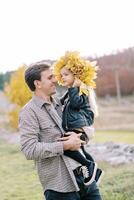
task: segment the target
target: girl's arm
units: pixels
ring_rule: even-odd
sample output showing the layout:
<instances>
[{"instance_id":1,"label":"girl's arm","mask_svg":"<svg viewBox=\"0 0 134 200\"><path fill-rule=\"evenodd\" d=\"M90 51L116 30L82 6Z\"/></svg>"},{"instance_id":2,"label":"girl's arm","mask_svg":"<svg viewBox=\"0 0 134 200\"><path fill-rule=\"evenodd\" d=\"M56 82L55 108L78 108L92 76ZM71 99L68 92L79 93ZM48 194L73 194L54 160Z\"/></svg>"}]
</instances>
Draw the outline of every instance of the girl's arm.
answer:
<instances>
[{"instance_id":1,"label":"girl's arm","mask_svg":"<svg viewBox=\"0 0 134 200\"><path fill-rule=\"evenodd\" d=\"M79 95L79 87L71 87L73 88L69 88L68 91L69 98L70 102L70 106L74 108L80 108L81 104L82 106L84 102L84 95Z\"/></svg>"}]
</instances>

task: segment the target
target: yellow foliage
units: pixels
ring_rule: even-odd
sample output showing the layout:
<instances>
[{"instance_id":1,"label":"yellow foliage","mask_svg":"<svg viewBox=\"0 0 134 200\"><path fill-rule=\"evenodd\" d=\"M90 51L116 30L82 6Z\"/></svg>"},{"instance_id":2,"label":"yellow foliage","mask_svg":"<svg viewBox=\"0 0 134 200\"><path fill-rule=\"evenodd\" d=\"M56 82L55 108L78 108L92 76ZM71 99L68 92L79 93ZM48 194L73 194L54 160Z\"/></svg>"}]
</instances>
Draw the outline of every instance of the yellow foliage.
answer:
<instances>
[{"instance_id":1,"label":"yellow foliage","mask_svg":"<svg viewBox=\"0 0 134 200\"><path fill-rule=\"evenodd\" d=\"M79 52L74 51L67 51L64 56L63 56L58 60L55 62L54 67L54 73L57 80L60 85L63 85L63 82L61 74L61 70L64 66L65 67L71 71L75 77L81 80L82 84L80 87L80 94L84 93L84 94L88 95L89 92L88 87L92 88L96 88L96 86L95 79L97 78L97 74L98 66L96 66L96 61L91 62L88 60L84 60L86 59L81 58Z\"/></svg>"},{"instance_id":2,"label":"yellow foliage","mask_svg":"<svg viewBox=\"0 0 134 200\"><path fill-rule=\"evenodd\" d=\"M24 79L24 73L26 68L25 64L24 66L20 67L16 72L12 74L9 84L6 85L5 89L5 93L11 102L21 107L23 107L31 98L32 94L25 82Z\"/></svg>"},{"instance_id":3,"label":"yellow foliage","mask_svg":"<svg viewBox=\"0 0 134 200\"><path fill-rule=\"evenodd\" d=\"M64 56L63 56L58 60L55 62L54 67L54 71L56 78L58 81L58 83L62 85L63 83L63 81L61 75L61 70L64 66L65 67L71 71L74 75L77 78L81 80L83 84L92 88L95 88L96 86L96 84L94 80L96 79L97 75L98 66L96 66L96 61L92 62L91 62L80 57L79 52L67 51Z\"/></svg>"},{"instance_id":4,"label":"yellow foliage","mask_svg":"<svg viewBox=\"0 0 134 200\"><path fill-rule=\"evenodd\" d=\"M25 65L24 65L20 67L16 72L12 74L9 84L6 84L5 89L5 93L8 98L10 101L12 103L16 105L16 108L14 108L8 113L9 115L10 124L13 128L17 128L18 124L18 114L21 108L30 100L32 96L32 92L29 89L25 82L24 78L24 74L26 67Z\"/></svg>"},{"instance_id":5,"label":"yellow foliage","mask_svg":"<svg viewBox=\"0 0 134 200\"><path fill-rule=\"evenodd\" d=\"M8 112L9 121L10 125L13 129L17 129L18 125L18 121L19 113L21 108L20 107L16 107L16 108Z\"/></svg>"}]
</instances>

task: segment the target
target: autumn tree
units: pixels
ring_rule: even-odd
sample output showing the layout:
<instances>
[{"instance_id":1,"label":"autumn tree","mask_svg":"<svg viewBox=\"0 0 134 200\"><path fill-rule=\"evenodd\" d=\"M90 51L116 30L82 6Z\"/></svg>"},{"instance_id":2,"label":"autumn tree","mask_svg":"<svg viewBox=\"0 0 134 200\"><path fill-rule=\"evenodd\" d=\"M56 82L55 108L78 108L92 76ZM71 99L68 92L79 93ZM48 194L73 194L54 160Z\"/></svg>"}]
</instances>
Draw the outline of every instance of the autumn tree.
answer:
<instances>
[{"instance_id":1,"label":"autumn tree","mask_svg":"<svg viewBox=\"0 0 134 200\"><path fill-rule=\"evenodd\" d=\"M12 109L8 112L9 120L10 124L13 128L17 129L18 125L18 117L20 109L31 99L32 95L31 91L29 89L24 80L24 74L26 67L26 65L22 65L17 71L15 71L11 76L10 82L5 85L5 90L4 90L6 95L10 101L13 105Z\"/></svg>"}]
</instances>

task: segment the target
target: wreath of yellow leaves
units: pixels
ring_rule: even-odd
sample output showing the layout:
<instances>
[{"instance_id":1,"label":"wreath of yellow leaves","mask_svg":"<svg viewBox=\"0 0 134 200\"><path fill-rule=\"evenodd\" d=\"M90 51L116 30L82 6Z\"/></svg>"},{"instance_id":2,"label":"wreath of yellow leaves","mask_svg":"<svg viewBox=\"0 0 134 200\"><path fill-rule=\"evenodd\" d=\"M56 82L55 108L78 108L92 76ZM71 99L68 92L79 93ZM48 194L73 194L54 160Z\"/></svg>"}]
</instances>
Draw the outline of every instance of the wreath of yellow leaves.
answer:
<instances>
[{"instance_id":1,"label":"wreath of yellow leaves","mask_svg":"<svg viewBox=\"0 0 134 200\"><path fill-rule=\"evenodd\" d=\"M58 60L55 62L54 67L54 73L57 80L60 85L63 85L63 81L61 75L61 70L64 66L65 67L71 71L74 75L76 78L80 79L82 83L81 91L81 93L83 89L83 93L87 94L87 86L91 88L96 88L96 84L94 80L97 78L97 74L98 66L96 66L96 61L92 62L88 61L90 60L86 60L82 58L81 59L79 52L73 51L67 51L64 56L63 56ZM85 87L82 86L86 85L85 86Z\"/></svg>"}]
</instances>

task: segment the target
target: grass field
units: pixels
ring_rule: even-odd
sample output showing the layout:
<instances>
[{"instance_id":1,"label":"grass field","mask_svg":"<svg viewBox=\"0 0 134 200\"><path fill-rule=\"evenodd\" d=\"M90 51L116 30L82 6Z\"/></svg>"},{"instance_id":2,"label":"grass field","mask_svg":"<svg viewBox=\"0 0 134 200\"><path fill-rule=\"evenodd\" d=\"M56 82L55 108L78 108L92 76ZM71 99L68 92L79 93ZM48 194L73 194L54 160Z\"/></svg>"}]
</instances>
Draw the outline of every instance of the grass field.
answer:
<instances>
[{"instance_id":1,"label":"grass field","mask_svg":"<svg viewBox=\"0 0 134 200\"><path fill-rule=\"evenodd\" d=\"M15 145L8 144L0 139L0 200L43 200L43 192L37 176L33 161L27 161L20 151L19 146ZM115 98L106 99L108 98L99 99L99 116L96 120L95 125L97 131L93 140L93 142L101 143L110 141L122 143L134 144L134 97L133 96L129 97L122 97L120 105ZM100 188L102 195L104 200L134 200L134 165L129 165L119 166L115 168L106 163L101 163L98 165L105 171L105 175ZM0 92L0 128L4 128L7 132L11 133L11 128L9 127L7 115L6 117L5 113L9 105L4 96Z\"/></svg>"},{"instance_id":2,"label":"grass field","mask_svg":"<svg viewBox=\"0 0 134 200\"><path fill-rule=\"evenodd\" d=\"M121 143L134 144L134 131L127 130L129 131L123 130L110 130L104 131L104 130L102 131L97 131L93 140L93 142L101 143L106 142L112 141L113 142Z\"/></svg>"},{"instance_id":3,"label":"grass field","mask_svg":"<svg viewBox=\"0 0 134 200\"><path fill-rule=\"evenodd\" d=\"M36 174L36 169L35 171L33 161L27 161L23 155L21 154L18 146L4 143L5 142L0 142L0 170L0 175L1 179L0 184L0 199L3 200L39 200L43 199L42 190L39 183L38 178Z\"/></svg>"},{"instance_id":4,"label":"grass field","mask_svg":"<svg viewBox=\"0 0 134 200\"><path fill-rule=\"evenodd\" d=\"M5 143L5 141L1 141L0 144L0 180L1 178L0 185L0 200L43 200L43 194L33 162L34 161L27 161L20 151L18 146ZM99 163L100 167L102 167L105 171L105 175L102 181L100 188L104 200L133 200L134 194L134 165L120 166L115 168L106 163Z\"/></svg>"},{"instance_id":5,"label":"grass field","mask_svg":"<svg viewBox=\"0 0 134 200\"><path fill-rule=\"evenodd\" d=\"M100 163L101 168L105 170L105 175L102 181L102 183L100 187L101 192L104 199L105 200L133 200L134 198L134 165L127 165L115 167L113 167L105 163Z\"/></svg>"}]
</instances>

